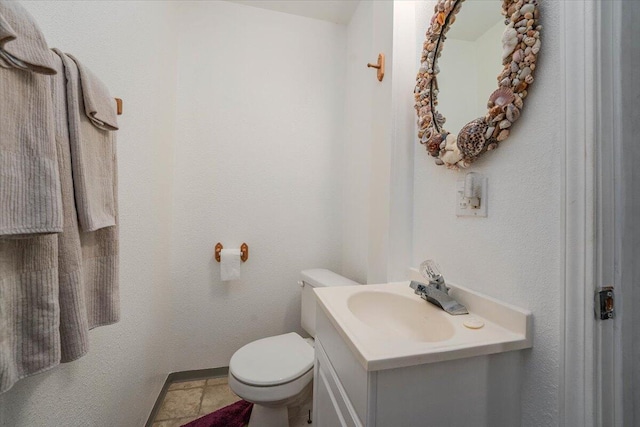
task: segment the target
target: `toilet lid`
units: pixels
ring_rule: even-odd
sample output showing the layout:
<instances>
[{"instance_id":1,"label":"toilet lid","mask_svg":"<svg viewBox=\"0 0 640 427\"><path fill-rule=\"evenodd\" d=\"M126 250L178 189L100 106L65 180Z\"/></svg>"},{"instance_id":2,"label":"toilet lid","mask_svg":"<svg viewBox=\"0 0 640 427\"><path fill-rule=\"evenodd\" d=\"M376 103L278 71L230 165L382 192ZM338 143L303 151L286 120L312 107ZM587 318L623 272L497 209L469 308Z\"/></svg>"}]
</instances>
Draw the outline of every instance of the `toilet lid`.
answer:
<instances>
[{"instance_id":1,"label":"toilet lid","mask_svg":"<svg viewBox=\"0 0 640 427\"><path fill-rule=\"evenodd\" d=\"M239 349L231 358L229 368L232 375L239 380L249 385L264 386L271 386L286 383L294 380L306 373L314 366L314 350L305 340L296 333L289 333L282 335L269 337L252 342Z\"/></svg>"}]
</instances>

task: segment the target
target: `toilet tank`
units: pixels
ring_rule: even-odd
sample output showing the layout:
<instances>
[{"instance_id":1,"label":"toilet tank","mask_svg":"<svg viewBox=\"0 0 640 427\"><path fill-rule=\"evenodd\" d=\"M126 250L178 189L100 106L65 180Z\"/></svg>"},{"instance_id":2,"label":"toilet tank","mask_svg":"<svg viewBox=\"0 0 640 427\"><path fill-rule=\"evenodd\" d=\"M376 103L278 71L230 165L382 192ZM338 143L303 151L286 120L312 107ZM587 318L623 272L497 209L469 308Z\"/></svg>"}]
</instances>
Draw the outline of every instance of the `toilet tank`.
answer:
<instances>
[{"instance_id":1,"label":"toilet tank","mask_svg":"<svg viewBox=\"0 0 640 427\"><path fill-rule=\"evenodd\" d=\"M316 303L315 296L313 289L317 287L358 285L360 284L326 269L310 269L301 271L302 280L301 315L301 324L304 330L315 338L316 314Z\"/></svg>"}]
</instances>

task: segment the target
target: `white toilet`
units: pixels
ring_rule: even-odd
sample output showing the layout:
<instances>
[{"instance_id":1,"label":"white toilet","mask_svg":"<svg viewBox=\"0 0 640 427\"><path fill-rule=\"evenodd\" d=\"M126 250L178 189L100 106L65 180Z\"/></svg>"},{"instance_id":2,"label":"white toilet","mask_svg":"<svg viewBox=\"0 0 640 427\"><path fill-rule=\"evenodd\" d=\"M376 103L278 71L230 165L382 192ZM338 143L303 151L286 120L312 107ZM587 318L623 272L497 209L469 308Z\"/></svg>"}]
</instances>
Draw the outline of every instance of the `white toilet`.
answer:
<instances>
[{"instance_id":1,"label":"white toilet","mask_svg":"<svg viewBox=\"0 0 640 427\"><path fill-rule=\"evenodd\" d=\"M300 405L311 395L314 359L313 338L304 339L295 332L285 334L264 338L247 344L235 352L230 361L229 368L229 386L236 394L245 400L254 403L248 427L288 427L288 407ZM311 336L315 337L315 323L316 303L313 291L314 287L358 285L358 283L325 269L302 270L302 280L301 325Z\"/></svg>"}]
</instances>

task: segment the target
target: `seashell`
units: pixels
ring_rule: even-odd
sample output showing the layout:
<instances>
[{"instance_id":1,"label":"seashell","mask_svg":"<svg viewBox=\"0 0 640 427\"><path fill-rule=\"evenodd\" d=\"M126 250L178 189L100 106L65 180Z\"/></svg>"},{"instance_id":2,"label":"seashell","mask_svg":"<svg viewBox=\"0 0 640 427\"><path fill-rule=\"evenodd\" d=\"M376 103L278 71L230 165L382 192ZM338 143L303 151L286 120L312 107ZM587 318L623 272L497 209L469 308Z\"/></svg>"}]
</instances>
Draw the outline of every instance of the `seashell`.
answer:
<instances>
[{"instance_id":1,"label":"seashell","mask_svg":"<svg viewBox=\"0 0 640 427\"><path fill-rule=\"evenodd\" d=\"M527 36L523 38L523 40L524 44L528 46L532 46L536 43L536 39L532 37Z\"/></svg>"},{"instance_id":2,"label":"seashell","mask_svg":"<svg viewBox=\"0 0 640 427\"><path fill-rule=\"evenodd\" d=\"M525 27L521 27L516 29L519 34L523 34L527 32L527 28Z\"/></svg>"},{"instance_id":3,"label":"seashell","mask_svg":"<svg viewBox=\"0 0 640 427\"><path fill-rule=\"evenodd\" d=\"M487 146L487 151L491 151L497 148L498 146L499 145L495 142L491 143Z\"/></svg>"},{"instance_id":4,"label":"seashell","mask_svg":"<svg viewBox=\"0 0 640 427\"><path fill-rule=\"evenodd\" d=\"M533 46L532 45L531 51L533 54L537 54L539 51L541 46L541 42L540 39L537 39Z\"/></svg>"},{"instance_id":5,"label":"seashell","mask_svg":"<svg viewBox=\"0 0 640 427\"><path fill-rule=\"evenodd\" d=\"M511 72L517 72L519 68L519 67L518 63L514 61L513 63L512 61L510 66Z\"/></svg>"},{"instance_id":6,"label":"seashell","mask_svg":"<svg viewBox=\"0 0 640 427\"><path fill-rule=\"evenodd\" d=\"M507 87L501 87L493 92L488 99L495 104L493 105L504 106L513 102L515 96L513 90Z\"/></svg>"},{"instance_id":7,"label":"seashell","mask_svg":"<svg viewBox=\"0 0 640 427\"><path fill-rule=\"evenodd\" d=\"M502 111L502 106L500 105L496 105L490 109L488 114L491 119L492 117L492 119L504 111Z\"/></svg>"},{"instance_id":8,"label":"seashell","mask_svg":"<svg viewBox=\"0 0 640 427\"><path fill-rule=\"evenodd\" d=\"M490 126L492 127L488 127L487 132L486 130L485 137L486 139L490 139L492 137L495 130L495 126Z\"/></svg>"},{"instance_id":9,"label":"seashell","mask_svg":"<svg viewBox=\"0 0 640 427\"><path fill-rule=\"evenodd\" d=\"M534 62L533 64L530 65L531 70L534 71L536 66Z\"/></svg>"},{"instance_id":10,"label":"seashell","mask_svg":"<svg viewBox=\"0 0 640 427\"><path fill-rule=\"evenodd\" d=\"M523 98L521 99L525 99L526 98L528 94L527 90L523 90L520 94L520 96Z\"/></svg>"},{"instance_id":11,"label":"seashell","mask_svg":"<svg viewBox=\"0 0 640 427\"><path fill-rule=\"evenodd\" d=\"M534 63L536 60L535 54L531 53L525 58L525 62L526 61L530 63Z\"/></svg>"},{"instance_id":12,"label":"seashell","mask_svg":"<svg viewBox=\"0 0 640 427\"><path fill-rule=\"evenodd\" d=\"M527 21L527 27L532 28L535 23L533 19L529 18Z\"/></svg>"},{"instance_id":13,"label":"seashell","mask_svg":"<svg viewBox=\"0 0 640 427\"><path fill-rule=\"evenodd\" d=\"M527 57L532 51L532 47L526 47L525 51L524 52L524 53Z\"/></svg>"},{"instance_id":14,"label":"seashell","mask_svg":"<svg viewBox=\"0 0 640 427\"><path fill-rule=\"evenodd\" d=\"M434 133L429 139L426 144L427 151L433 156L437 157L439 153L440 149L440 145L441 143L444 139L444 135L439 133Z\"/></svg>"},{"instance_id":15,"label":"seashell","mask_svg":"<svg viewBox=\"0 0 640 427\"><path fill-rule=\"evenodd\" d=\"M528 86L526 82L521 82L515 87L514 92L518 93L522 93L526 88Z\"/></svg>"},{"instance_id":16,"label":"seashell","mask_svg":"<svg viewBox=\"0 0 640 427\"><path fill-rule=\"evenodd\" d=\"M523 101L521 97L519 96L515 96L514 104L518 109L522 109L523 105Z\"/></svg>"},{"instance_id":17,"label":"seashell","mask_svg":"<svg viewBox=\"0 0 640 427\"><path fill-rule=\"evenodd\" d=\"M433 51L435 48L436 44L434 43L428 43L426 46L426 50L429 52Z\"/></svg>"},{"instance_id":18,"label":"seashell","mask_svg":"<svg viewBox=\"0 0 640 427\"><path fill-rule=\"evenodd\" d=\"M443 125L445 123L446 119L442 114L438 112L434 112L433 117L436 123L438 128L441 128Z\"/></svg>"},{"instance_id":19,"label":"seashell","mask_svg":"<svg viewBox=\"0 0 640 427\"><path fill-rule=\"evenodd\" d=\"M513 61L517 63L519 62L523 59L524 55L524 53L522 49L520 49L513 53Z\"/></svg>"},{"instance_id":20,"label":"seashell","mask_svg":"<svg viewBox=\"0 0 640 427\"><path fill-rule=\"evenodd\" d=\"M488 126L482 117L472 121L465 125L460 132L457 138L457 146L464 159L473 159L483 152L486 142L485 133L487 132Z\"/></svg>"},{"instance_id":21,"label":"seashell","mask_svg":"<svg viewBox=\"0 0 640 427\"><path fill-rule=\"evenodd\" d=\"M500 113L492 119L492 123L497 123L501 121L505 118L505 114L504 113Z\"/></svg>"},{"instance_id":22,"label":"seashell","mask_svg":"<svg viewBox=\"0 0 640 427\"><path fill-rule=\"evenodd\" d=\"M526 75L525 82L528 84L532 84L534 80L533 76L532 75L528 75L527 77Z\"/></svg>"},{"instance_id":23,"label":"seashell","mask_svg":"<svg viewBox=\"0 0 640 427\"><path fill-rule=\"evenodd\" d=\"M520 110L513 104L510 104L506 106L505 112L507 120L508 120L513 123L514 122L519 118L520 114Z\"/></svg>"},{"instance_id":24,"label":"seashell","mask_svg":"<svg viewBox=\"0 0 640 427\"><path fill-rule=\"evenodd\" d=\"M523 5L520 9L520 13L522 14L533 13L535 10L535 6L536 5L528 3L530 4Z\"/></svg>"},{"instance_id":25,"label":"seashell","mask_svg":"<svg viewBox=\"0 0 640 427\"><path fill-rule=\"evenodd\" d=\"M502 40L503 51L502 58L503 60L507 58L512 53L515 48L517 44L517 32L511 24L506 27L504 33L503 31Z\"/></svg>"},{"instance_id":26,"label":"seashell","mask_svg":"<svg viewBox=\"0 0 640 427\"><path fill-rule=\"evenodd\" d=\"M457 145L457 136L453 134L448 134L445 141L445 152L441 155L441 159L447 164L455 164L462 159L462 156L459 149Z\"/></svg>"},{"instance_id":27,"label":"seashell","mask_svg":"<svg viewBox=\"0 0 640 427\"><path fill-rule=\"evenodd\" d=\"M520 81L520 80L516 78L516 79L513 80L512 85L515 86L519 85Z\"/></svg>"},{"instance_id":28,"label":"seashell","mask_svg":"<svg viewBox=\"0 0 640 427\"><path fill-rule=\"evenodd\" d=\"M511 122L509 120L505 119L501 121L500 121L498 125L499 128L501 129L505 129L510 127L511 126Z\"/></svg>"},{"instance_id":29,"label":"seashell","mask_svg":"<svg viewBox=\"0 0 640 427\"><path fill-rule=\"evenodd\" d=\"M437 16L437 21L440 25L444 25L446 16L444 12L439 12Z\"/></svg>"},{"instance_id":30,"label":"seashell","mask_svg":"<svg viewBox=\"0 0 640 427\"><path fill-rule=\"evenodd\" d=\"M508 16L512 16L515 12L517 10L516 5L517 4L511 4L507 10L507 14Z\"/></svg>"},{"instance_id":31,"label":"seashell","mask_svg":"<svg viewBox=\"0 0 640 427\"><path fill-rule=\"evenodd\" d=\"M423 134L420 141L422 144L426 144L432 136L433 134L433 128L430 128L430 127L423 130Z\"/></svg>"},{"instance_id":32,"label":"seashell","mask_svg":"<svg viewBox=\"0 0 640 427\"><path fill-rule=\"evenodd\" d=\"M509 135L509 129L503 129L498 135L496 139L499 142L501 142L505 140Z\"/></svg>"},{"instance_id":33,"label":"seashell","mask_svg":"<svg viewBox=\"0 0 640 427\"><path fill-rule=\"evenodd\" d=\"M500 86L505 87L507 87L511 85L511 81L508 77L500 81Z\"/></svg>"},{"instance_id":34,"label":"seashell","mask_svg":"<svg viewBox=\"0 0 640 427\"><path fill-rule=\"evenodd\" d=\"M524 13L524 15L525 19L529 20L533 19L533 13L529 12L528 12Z\"/></svg>"},{"instance_id":35,"label":"seashell","mask_svg":"<svg viewBox=\"0 0 640 427\"><path fill-rule=\"evenodd\" d=\"M520 71L519 75L520 79L523 79L531 74L531 70L529 67L525 67Z\"/></svg>"},{"instance_id":36,"label":"seashell","mask_svg":"<svg viewBox=\"0 0 640 427\"><path fill-rule=\"evenodd\" d=\"M519 21L514 24L514 28L526 27L527 21L523 19Z\"/></svg>"},{"instance_id":37,"label":"seashell","mask_svg":"<svg viewBox=\"0 0 640 427\"><path fill-rule=\"evenodd\" d=\"M435 158L435 164L440 166L445 164L441 159L437 158L436 160Z\"/></svg>"},{"instance_id":38,"label":"seashell","mask_svg":"<svg viewBox=\"0 0 640 427\"><path fill-rule=\"evenodd\" d=\"M439 147L441 151L445 149L446 146L446 142L444 140L440 145Z\"/></svg>"}]
</instances>

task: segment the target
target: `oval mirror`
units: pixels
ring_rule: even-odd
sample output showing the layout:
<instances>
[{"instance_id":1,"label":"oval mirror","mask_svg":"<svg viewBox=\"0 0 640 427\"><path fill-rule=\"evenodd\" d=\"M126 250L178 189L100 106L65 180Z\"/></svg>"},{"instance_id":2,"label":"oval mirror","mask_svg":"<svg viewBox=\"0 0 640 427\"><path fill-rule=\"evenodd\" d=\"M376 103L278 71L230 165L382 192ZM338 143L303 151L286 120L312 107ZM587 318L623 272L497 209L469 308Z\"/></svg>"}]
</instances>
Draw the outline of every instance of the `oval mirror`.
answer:
<instances>
[{"instance_id":1,"label":"oval mirror","mask_svg":"<svg viewBox=\"0 0 640 427\"><path fill-rule=\"evenodd\" d=\"M438 164L454 169L467 167L475 160L486 152L494 149L509 136L513 125L520 116L529 87L533 82L537 56L540 49L540 35L539 14L536 0L470 0L463 4L464 0L438 0L424 42L415 93L419 140ZM441 58L446 42L446 55Z\"/></svg>"}]
</instances>

